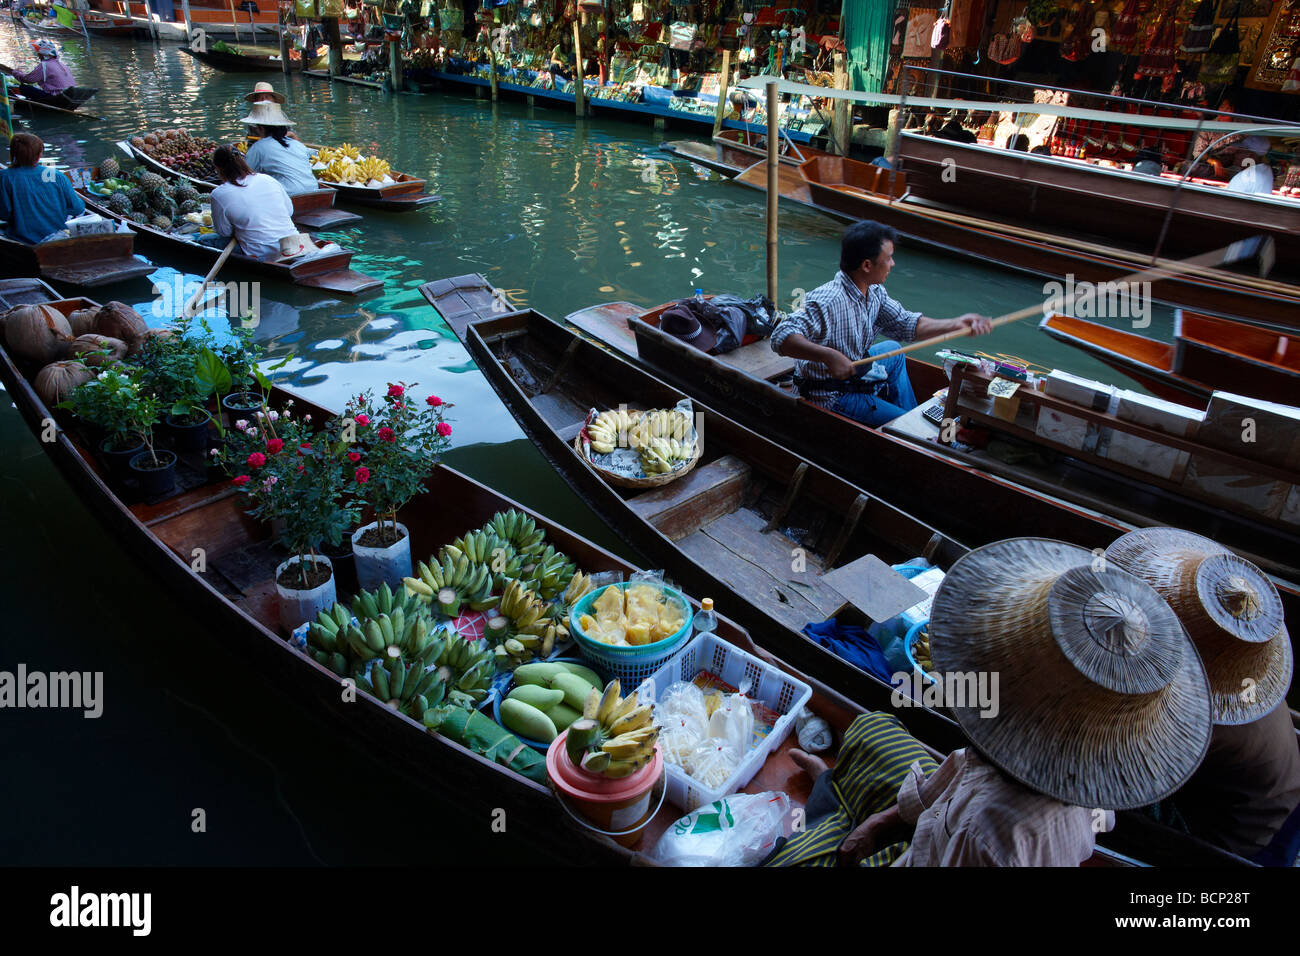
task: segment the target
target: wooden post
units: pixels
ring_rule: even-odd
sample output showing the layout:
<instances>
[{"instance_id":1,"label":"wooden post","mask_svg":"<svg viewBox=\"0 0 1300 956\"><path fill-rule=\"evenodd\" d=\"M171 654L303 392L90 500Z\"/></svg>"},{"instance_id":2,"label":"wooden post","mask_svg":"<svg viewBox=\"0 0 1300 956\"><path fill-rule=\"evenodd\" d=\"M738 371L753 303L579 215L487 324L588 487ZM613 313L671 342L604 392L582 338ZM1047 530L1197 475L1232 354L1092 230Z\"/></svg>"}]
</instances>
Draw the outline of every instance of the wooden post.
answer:
<instances>
[{"instance_id":1,"label":"wooden post","mask_svg":"<svg viewBox=\"0 0 1300 956\"><path fill-rule=\"evenodd\" d=\"M400 40L389 40L388 45L391 84L394 92L402 92L404 81L404 74L402 63Z\"/></svg>"},{"instance_id":2,"label":"wooden post","mask_svg":"<svg viewBox=\"0 0 1300 956\"><path fill-rule=\"evenodd\" d=\"M834 99L832 110L832 138L835 150L841 156L849 156L851 141L851 105L848 100ZM834 57L833 85L835 89L844 90L848 89L846 64L844 54L837 52Z\"/></svg>"},{"instance_id":3,"label":"wooden post","mask_svg":"<svg viewBox=\"0 0 1300 956\"><path fill-rule=\"evenodd\" d=\"M712 135L717 136L721 130L726 112L727 93L729 85L730 69L730 49L724 49L722 63L717 105L715 111L715 118Z\"/></svg>"},{"instance_id":4,"label":"wooden post","mask_svg":"<svg viewBox=\"0 0 1300 956\"><path fill-rule=\"evenodd\" d=\"M189 0L182 0L182 7L185 24L186 38L185 42L188 47L192 42L193 30L190 12ZM129 11L129 3L128 5L128 13Z\"/></svg>"},{"instance_id":5,"label":"wooden post","mask_svg":"<svg viewBox=\"0 0 1300 956\"><path fill-rule=\"evenodd\" d=\"M330 77L343 76L343 61L341 41L337 16L322 18L322 24L325 28L326 40L329 49L328 56L328 69Z\"/></svg>"},{"instance_id":6,"label":"wooden post","mask_svg":"<svg viewBox=\"0 0 1300 956\"><path fill-rule=\"evenodd\" d=\"M768 142L767 171L767 254L766 273L768 298L774 302L778 302L777 277L777 256L779 177L779 156L778 83L774 80L767 83L767 136Z\"/></svg>"},{"instance_id":7,"label":"wooden post","mask_svg":"<svg viewBox=\"0 0 1300 956\"><path fill-rule=\"evenodd\" d=\"M240 43L240 38L239 29L237 21L235 5L234 0L230 0L230 8L232 19L232 26L234 30L236 43ZM255 35L253 39L255 43Z\"/></svg>"},{"instance_id":8,"label":"wooden post","mask_svg":"<svg viewBox=\"0 0 1300 956\"><path fill-rule=\"evenodd\" d=\"M291 69L290 46L287 25L284 20L284 16L277 2L277 16L279 39L280 54L283 72L287 76ZM305 59L306 50L304 49L303 54Z\"/></svg>"},{"instance_id":9,"label":"wooden post","mask_svg":"<svg viewBox=\"0 0 1300 956\"><path fill-rule=\"evenodd\" d=\"M577 116L582 117L586 115L584 62L581 47L581 42L579 22L576 18L572 23L574 46L574 55L575 63L573 72L575 85L575 112Z\"/></svg>"},{"instance_id":10,"label":"wooden post","mask_svg":"<svg viewBox=\"0 0 1300 956\"><path fill-rule=\"evenodd\" d=\"M489 63L490 67L489 74L491 97L492 102L497 102L499 97L498 56L498 54L489 43Z\"/></svg>"}]
</instances>

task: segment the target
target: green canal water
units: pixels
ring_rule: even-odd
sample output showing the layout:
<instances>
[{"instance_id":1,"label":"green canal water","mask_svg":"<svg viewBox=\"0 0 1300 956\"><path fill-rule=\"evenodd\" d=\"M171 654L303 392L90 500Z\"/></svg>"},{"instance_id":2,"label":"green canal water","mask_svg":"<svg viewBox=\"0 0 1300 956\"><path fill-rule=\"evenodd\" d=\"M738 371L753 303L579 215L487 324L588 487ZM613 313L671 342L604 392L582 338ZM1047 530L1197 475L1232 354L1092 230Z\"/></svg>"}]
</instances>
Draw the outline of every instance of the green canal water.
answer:
<instances>
[{"instance_id":1,"label":"green canal water","mask_svg":"<svg viewBox=\"0 0 1300 956\"><path fill-rule=\"evenodd\" d=\"M16 864L438 864L547 862L520 832L494 833L474 795L416 789L358 746L335 739L273 684L246 669L199 614L158 589L68 490L8 401L0 409L0 516L6 539L0 560L7 623L0 630L0 669L103 671L105 712L97 721L60 711L1 710L0 741L7 762L0 786L0 862ZM556 318L596 302L624 299L649 306L702 289L752 296L764 290L764 206L761 195L657 150L661 140L694 134L611 120L577 121L568 113L462 95L386 96L368 89L271 74L303 139L329 144L347 141L427 180L442 202L406 216L368 214L361 226L330 235L358 252L352 267L385 278L383 294L356 303L266 282L258 337L271 357L294 356L279 379L329 407L390 381L414 382L454 403L454 447L447 461L621 553L628 551L568 489L526 439L457 340L416 290L431 279L479 271L522 303ZM150 127L183 126L216 139L235 139L255 76L213 71L165 44L68 40L63 55L81 85L100 88L90 107L106 119L70 121L39 114L30 123L51 155L72 166L92 165L115 153L114 143ZM906 306L937 316L1007 313L1041 297L1041 280L904 246L888 287ZM782 206L779 258L782 295L816 287L835 273L841 224L819 214ZM1113 380L1105 368L1050 340L1029 321L1001 329L978 344L986 351ZM170 285L176 273L163 263L150 279L97 290L96 298L125 300L148 314L156 283ZM0 22L0 61L24 66L32 61L26 33ZM1149 334L1169 335L1171 316L1158 310ZM425 822L426 834L393 824L396 819ZM192 832L195 809L206 815L206 832Z\"/></svg>"}]
</instances>

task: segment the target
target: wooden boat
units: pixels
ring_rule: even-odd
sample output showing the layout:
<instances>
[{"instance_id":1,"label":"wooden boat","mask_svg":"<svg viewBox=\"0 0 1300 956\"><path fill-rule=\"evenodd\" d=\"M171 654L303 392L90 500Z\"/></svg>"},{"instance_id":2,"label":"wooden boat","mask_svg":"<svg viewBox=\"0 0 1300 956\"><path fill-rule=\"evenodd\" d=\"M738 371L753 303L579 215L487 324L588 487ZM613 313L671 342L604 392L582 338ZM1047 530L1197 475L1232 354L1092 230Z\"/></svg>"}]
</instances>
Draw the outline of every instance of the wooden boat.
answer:
<instances>
[{"instance_id":1,"label":"wooden boat","mask_svg":"<svg viewBox=\"0 0 1300 956\"><path fill-rule=\"evenodd\" d=\"M34 11L30 11L21 16L15 16L11 14L11 18L18 22L27 29L38 34L63 37L76 37L80 38L84 36L79 27L75 28L37 11L46 9L42 7Z\"/></svg>"},{"instance_id":2,"label":"wooden boat","mask_svg":"<svg viewBox=\"0 0 1300 956\"><path fill-rule=\"evenodd\" d=\"M96 11L85 11L80 14L80 18L86 30L92 35L104 37L128 38L133 36L136 29L135 22L128 17L120 17L109 15Z\"/></svg>"},{"instance_id":3,"label":"wooden boat","mask_svg":"<svg viewBox=\"0 0 1300 956\"><path fill-rule=\"evenodd\" d=\"M880 498L837 477L703 405L694 404L704 441L704 456L690 473L670 485L648 491L613 487L580 458L571 442L590 407L669 407L685 396L646 372L530 309L501 314L500 298L481 276L465 276L422 285L421 291L464 342L490 383L533 441L573 488L625 542L696 596L711 595L772 655L833 686L867 709L891 709L889 687L802 636L800 628L846 602L820 578L826 569L866 554L884 559L907 558L923 551L944 568L967 549ZM1138 815L1125 813L1121 830L1139 842L1109 845L1149 861L1151 853L1177 855L1182 838ZM963 745L945 712L908 707L891 710L909 731L941 750ZM795 542L781 528L812 528L806 539ZM796 552L806 563L804 570L785 572Z\"/></svg>"},{"instance_id":4,"label":"wooden boat","mask_svg":"<svg viewBox=\"0 0 1300 956\"><path fill-rule=\"evenodd\" d=\"M1146 175L1067 158L952 141L905 131L900 136L900 158L914 197L966 212L978 212L1038 228L1100 237L1102 242L1131 245L1149 256L1164 232L1161 254L1175 259L1197 254L1204 236L1212 235L1221 245L1262 233L1275 237L1278 272L1292 282L1300 280L1300 200L1278 194L1256 195L1227 189L1225 185L1192 180L1180 182L1178 175ZM1123 125L1123 114L1116 114L1116 125Z\"/></svg>"},{"instance_id":5,"label":"wooden boat","mask_svg":"<svg viewBox=\"0 0 1300 956\"><path fill-rule=\"evenodd\" d=\"M7 276L25 276L36 275L61 284L78 288L91 288L146 277L158 268L134 253L134 236L126 232L76 237L33 245L29 245L0 234L0 269Z\"/></svg>"},{"instance_id":6,"label":"wooden boat","mask_svg":"<svg viewBox=\"0 0 1300 956\"><path fill-rule=\"evenodd\" d=\"M127 551L143 562L161 587L187 601L249 668L263 674L310 709L331 732L358 738L426 788L457 792L483 808L507 808L513 833L522 834L564 862L594 865L649 863L646 854L681 813L665 804L645 827L640 843L631 850L572 824L549 789L440 736L362 692L350 703L337 676L286 642L279 628L273 577L280 556L272 549L267 527L247 519L239 494L228 480L203 484L156 504L133 503L115 495L71 419L44 406L30 384L31 369L19 367L0 346L0 382L33 432L39 434L51 418L62 424L54 441L40 443L67 481ZM426 554L502 510L517 508L531 514L550 540L586 570L632 572L636 568L578 535L442 464L426 479L427 492L405 508L399 518L410 530L414 554ZM1104 838L1107 845L1129 841L1155 863L1195 861L1222 866L1238 865L1243 861L1195 841L1170 842L1164 829L1143 821ZM743 629L719 615L718 637L799 677L813 688L810 708L841 734L862 709L820 681L806 677L754 644ZM796 738L792 735L769 759L744 791L784 790L797 806L806 803L813 783L788 758ZM1103 866L1133 863L1119 850L1099 848L1089 863ZM295 410L326 419L332 412L295 395ZM205 574L194 573L189 555L200 540L208 558ZM49 303L66 313L91 304L84 300L60 300ZM281 408L291 393L276 388L271 403Z\"/></svg>"},{"instance_id":7,"label":"wooden boat","mask_svg":"<svg viewBox=\"0 0 1300 956\"><path fill-rule=\"evenodd\" d=\"M248 53L238 53L211 49L199 50L189 46L181 46L180 51L207 65L228 72L283 72L283 64L278 57Z\"/></svg>"},{"instance_id":8,"label":"wooden boat","mask_svg":"<svg viewBox=\"0 0 1300 956\"><path fill-rule=\"evenodd\" d=\"M301 228L309 230L325 230L341 228L362 221L363 217L357 214L334 208L337 191L324 188L290 197L293 204L292 221ZM168 178L186 180L201 192L210 192L220 184L185 175L131 145L128 140L116 143L125 153L150 169Z\"/></svg>"},{"instance_id":9,"label":"wooden boat","mask_svg":"<svg viewBox=\"0 0 1300 956\"><path fill-rule=\"evenodd\" d=\"M235 251L229 257L230 266L300 286L347 295L356 295L383 288L383 281L348 268L354 252L345 248L335 253L303 259L257 259ZM221 249L210 247L153 227L136 223L102 205L98 196L83 190L79 192L88 208L100 215L128 225L140 238L145 245L195 264L205 274L221 255Z\"/></svg>"},{"instance_id":10,"label":"wooden boat","mask_svg":"<svg viewBox=\"0 0 1300 956\"><path fill-rule=\"evenodd\" d=\"M1219 390L1285 404L1300 401L1300 341L1296 337L1221 318L1181 310L1175 316L1174 343L1165 343L1084 319L1057 314L1045 317L1039 327L1056 340L1080 349L1135 380L1159 397L1203 409L1212 392Z\"/></svg>"},{"instance_id":11,"label":"wooden boat","mask_svg":"<svg viewBox=\"0 0 1300 956\"><path fill-rule=\"evenodd\" d=\"M389 175L395 182L384 186L374 187L321 181L322 185L336 191L342 204L373 208L387 212L410 212L440 201L440 196L425 192L426 180L393 170ZM306 144L310 150L319 150L321 146Z\"/></svg>"},{"instance_id":12,"label":"wooden boat","mask_svg":"<svg viewBox=\"0 0 1300 956\"><path fill-rule=\"evenodd\" d=\"M894 227L903 238L944 252L997 263L1032 274L1060 279L1072 274L1077 282L1114 282L1150 265L1150 256L1122 247L1001 222L991 217L966 215L915 201L905 172L877 176L875 166L826 153L809 146L799 147L806 160L799 168L783 162L778 171L781 197L845 220L873 219ZM1157 301L1283 329L1300 328L1300 286L1286 281L1259 278L1224 269L1201 269L1152 282L1152 295ZM752 148L740 148L732 139L720 136L712 142L712 158L700 159L709 149L693 142L666 143L662 148L735 178L737 182L761 191L767 190L765 159L757 158Z\"/></svg>"},{"instance_id":13,"label":"wooden boat","mask_svg":"<svg viewBox=\"0 0 1300 956\"><path fill-rule=\"evenodd\" d=\"M98 91L94 88L75 87L57 95L43 94L39 96L20 93L15 89L11 89L9 93L11 104L28 109L90 119L102 119L80 107Z\"/></svg>"}]
</instances>

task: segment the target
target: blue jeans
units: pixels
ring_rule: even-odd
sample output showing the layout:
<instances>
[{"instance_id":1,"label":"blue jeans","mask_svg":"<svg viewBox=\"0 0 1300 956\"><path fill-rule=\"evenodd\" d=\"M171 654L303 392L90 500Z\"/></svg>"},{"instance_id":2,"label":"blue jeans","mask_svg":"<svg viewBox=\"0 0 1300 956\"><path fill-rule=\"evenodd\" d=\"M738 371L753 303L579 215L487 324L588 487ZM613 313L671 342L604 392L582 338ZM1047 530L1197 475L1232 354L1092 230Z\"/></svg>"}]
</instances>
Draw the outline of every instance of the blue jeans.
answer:
<instances>
[{"instance_id":1,"label":"blue jeans","mask_svg":"<svg viewBox=\"0 0 1300 956\"><path fill-rule=\"evenodd\" d=\"M833 411L874 427L882 425L917 407L917 402L906 369L906 355L896 355L881 362L887 374L886 382L874 393L845 393L839 396L831 407ZM901 348L900 343L890 340L874 343L868 350L868 355L875 355Z\"/></svg>"}]
</instances>

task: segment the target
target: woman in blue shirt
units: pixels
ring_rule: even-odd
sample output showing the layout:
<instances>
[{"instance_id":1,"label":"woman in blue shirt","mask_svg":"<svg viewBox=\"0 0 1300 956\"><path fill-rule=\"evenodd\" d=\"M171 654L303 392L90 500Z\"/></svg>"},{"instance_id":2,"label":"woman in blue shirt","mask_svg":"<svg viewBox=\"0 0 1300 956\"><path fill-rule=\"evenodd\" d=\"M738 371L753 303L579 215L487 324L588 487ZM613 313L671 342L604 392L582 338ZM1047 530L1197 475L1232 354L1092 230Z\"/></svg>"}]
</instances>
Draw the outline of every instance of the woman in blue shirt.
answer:
<instances>
[{"instance_id":1,"label":"woman in blue shirt","mask_svg":"<svg viewBox=\"0 0 1300 956\"><path fill-rule=\"evenodd\" d=\"M321 189L313 172L310 151L300 140L290 137L289 128L294 125L284 114L279 104L273 101L260 101L254 103L248 116L241 121L261 138L249 147L245 158L248 165L253 171L266 174L277 180L291 196Z\"/></svg>"},{"instance_id":2,"label":"woman in blue shirt","mask_svg":"<svg viewBox=\"0 0 1300 956\"><path fill-rule=\"evenodd\" d=\"M16 240L33 245L51 238L63 238L56 235L64 230L67 219L85 212L85 207L66 176L51 167L39 167L38 162L43 152L43 141L30 133L17 133L10 142L11 167L0 171L0 219L5 220L5 234Z\"/></svg>"}]
</instances>

